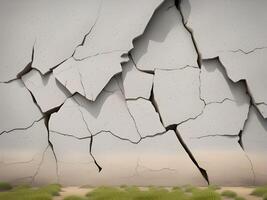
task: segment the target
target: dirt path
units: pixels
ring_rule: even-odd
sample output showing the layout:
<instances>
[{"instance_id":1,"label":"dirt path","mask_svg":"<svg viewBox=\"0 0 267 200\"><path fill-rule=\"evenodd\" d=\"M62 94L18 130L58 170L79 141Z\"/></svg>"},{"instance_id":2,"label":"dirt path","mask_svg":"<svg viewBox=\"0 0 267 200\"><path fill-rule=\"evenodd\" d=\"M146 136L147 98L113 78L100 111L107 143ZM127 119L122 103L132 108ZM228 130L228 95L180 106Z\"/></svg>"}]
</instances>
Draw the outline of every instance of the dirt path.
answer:
<instances>
[{"instance_id":1,"label":"dirt path","mask_svg":"<svg viewBox=\"0 0 267 200\"><path fill-rule=\"evenodd\" d=\"M52 199L55 200L63 200L65 197L73 195L78 196L84 197L87 193L91 191L93 189L88 188L72 187L63 187L61 193L60 191L60 196L57 196Z\"/></svg>"},{"instance_id":2,"label":"dirt path","mask_svg":"<svg viewBox=\"0 0 267 200\"><path fill-rule=\"evenodd\" d=\"M247 187L223 187L219 190L217 191L222 192L224 190L230 190L236 192L238 195L239 196L246 198L246 200L262 200L262 198L260 197L256 197L249 194L252 192L253 188Z\"/></svg>"}]
</instances>

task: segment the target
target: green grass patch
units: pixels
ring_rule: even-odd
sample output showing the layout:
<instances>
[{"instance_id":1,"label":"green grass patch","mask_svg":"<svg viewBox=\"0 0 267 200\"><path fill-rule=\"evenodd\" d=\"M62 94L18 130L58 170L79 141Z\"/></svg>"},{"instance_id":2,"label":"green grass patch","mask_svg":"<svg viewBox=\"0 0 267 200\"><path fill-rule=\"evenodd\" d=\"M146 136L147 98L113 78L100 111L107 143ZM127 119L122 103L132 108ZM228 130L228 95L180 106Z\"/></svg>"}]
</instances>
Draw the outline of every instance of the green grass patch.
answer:
<instances>
[{"instance_id":1,"label":"green grass patch","mask_svg":"<svg viewBox=\"0 0 267 200\"><path fill-rule=\"evenodd\" d=\"M61 186L58 184L51 184L46 186L45 186L39 189L42 193L43 192L53 195L51 196L58 196L61 189Z\"/></svg>"},{"instance_id":2,"label":"green grass patch","mask_svg":"<svg viewBox=\"0 0 267 200\"><path fill-rule=\"evenodd\" d=\"M146 191L142 191L138 189L140 188L134 187L127 187L124 191L119 188L105 187L100 187L102 188L97 188L91 192L89 192L86 196L91 200L107 200L105 199L112 200L221 200L220 194L213 190L208 188L206 189L198 189L194 187L194 189L189 191L192 191L192 195L188 194L187 194L182 190L179 188L168 191L167 189L158 187L151 187Z\"/></svg>"},{"instance_id":3,"label":"green grass patch","mask_svg":"<svg viewBox=\"0 0 267 200\"><path fill-rule=\"evenodd\" d=\"M184 191L188 193L192 193L195 189L196 191L196 187L195 187L191 185L185 185L187 186L183 186Z\"/></svg>"},{"instance_id":4,"label":"green grass patch","mask_svg":"<svg viewBox=\"0 0 267 200\"><path fill-rule=\"evenodd\" d=\"M225 190L220 194L225 197L233 198L237 197L237 194L233 191L229 190Z\"/></svg>"},{"instance_id":5,"label":"green grass patch","mask_svg":"<svg viewBox=\"0 0 267 200\"><path fill-rule=\"evenodd\" d=\"M207 188L208 189L197 189L193 190L191 199L189 200L221 200L221 198L220 194L215 191L211 189Z\"/></svg>"},{"instance_id":6,"label":"green grass patch","mask_svg":"<svg viewBox=\"0 0 267 200\"><path fill-rule=\"evenodd\" d=\"M170 192L167 190L163 188L151 187L146 191L142 191L137 187L128 187L124 190L118 189L119 188L105 187L100 187L102 188L98 188L91 192L87 194L88 199L93 200L107 200L105 199L112 200L179 200L190 200L188 196L183 193L182 191L176 190Z\"/></svg>"},{"instance_id":7,"label":"green grass patch","mask_svg":"<svg viewBox=\"0 0 267 200\"><path fill-rule=\"evenodd\" d=\"M234 198L236 199L234 200L247 200L243 197L238 196Z\"/></svg>"},{"instance_id":8,"label":"green grass patch","mask_svg":"<svg viewBox=\"0 0 267 200\"><path fill-rule=\"evenodd\" d=\"M13 187L12 191L16 191L21 190L29 189L32 187L28 185L21 185Z\"/></svg>"},{"instance_id":9,"label":"green grass patch","mask_svg":"<svg viewBox=\"0 0 267 200\"><path fill-rule=\"evenodd\" d=\"M86 198L73 195L67 197L65 197L64 200L86 200Z\"/></svg>"},{"instance_id":10,"label":"green grass patch","mask_svg":"<svg viewBox=\"0 0 267 200\"><path fill-rule=\"evenodd\" d=\"M267 200L267 193L263 195L263 200Z\"/></svg>"},{"instance_id":11,"label":"green grass patch","mask_svg":"<svg viewBox=\"0 0 267 200\"><path fill-rule=\"evenodd\" d=\"M2 192L0 194L0 200L52 200L52 197L59 194L60 189L60 185L55 184L51 184L53 185L50 185L38 188L31 188L27 186L20 186L8 191Z\"/></svg>"},{"instance_id":12,"label":"green grass patch","mask_svg":"<svg viewBox=\"0 0 267 200\"><path fill-rule=\"evenodd\" d=\"M12 186L8 183L4 182L0 182L0 191L5 191L13 189L12 188Z\"/></svg>"},{"instance_id":13,"label":"green grass patch","mask_svg":"<svg viewBox=\"0 0 267 200\"><path fill-rule=\"evenodd\" d=\"M172 190L180 190L182 189L178 186L174 186L173 188L172 186Z\"/></svg>"},{"instance_id":14,"label":"green grass patch","mask_svg":"<svg viewBox=\"0 0 267 200\"><path fill-rule=\"evenodd\" d=\"M252 195L261 197L265 195L266 193L267 195L267 186L260 186L262 187L258 187L253 190L251 194Z\"/></svg>"},{"instance_id":15,"label":"green grass patch","mask_svg":"<svg viewBox=\"0 0 267 200\"><path fill-rule=\"evenodd\" d=\"M221 189L221 187L216 185L209 185L208 188L213 190L217 190Z\"/></svg>"}]
</instances>

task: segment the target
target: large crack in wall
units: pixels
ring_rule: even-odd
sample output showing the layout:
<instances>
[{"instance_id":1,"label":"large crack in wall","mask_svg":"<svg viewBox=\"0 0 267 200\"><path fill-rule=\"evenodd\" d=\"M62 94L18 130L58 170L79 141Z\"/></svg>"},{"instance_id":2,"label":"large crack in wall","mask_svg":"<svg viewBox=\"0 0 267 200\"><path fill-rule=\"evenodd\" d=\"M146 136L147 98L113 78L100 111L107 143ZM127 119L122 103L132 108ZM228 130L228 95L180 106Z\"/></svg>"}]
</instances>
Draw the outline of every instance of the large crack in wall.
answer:
<instances>
[{"instance_id":1,"label":"large crack in wall","mask_svg":"<svg viewBox=\"0 0 267 200\"><path fill-rule=\"evenodd\" d=\"M229 2L218 0L150 0L143 2L104 0L86 0L59 2L36 1L32 0L16 1L15 5L6 0L0 2L0 24L4 28L0 35L0 166L0 180L16 183L25 183L35 185L57 182L66 185L184 185L188 184L201 185L213 184L222 185L254 185L267 183L267 161L266 157L267 127L266 66L266 22L265 1L252 2L240 0ZM250 11L250 16L243 16L246 10ZM253 9L258 13L251 13Z\"/></svg>"}]
</instances>

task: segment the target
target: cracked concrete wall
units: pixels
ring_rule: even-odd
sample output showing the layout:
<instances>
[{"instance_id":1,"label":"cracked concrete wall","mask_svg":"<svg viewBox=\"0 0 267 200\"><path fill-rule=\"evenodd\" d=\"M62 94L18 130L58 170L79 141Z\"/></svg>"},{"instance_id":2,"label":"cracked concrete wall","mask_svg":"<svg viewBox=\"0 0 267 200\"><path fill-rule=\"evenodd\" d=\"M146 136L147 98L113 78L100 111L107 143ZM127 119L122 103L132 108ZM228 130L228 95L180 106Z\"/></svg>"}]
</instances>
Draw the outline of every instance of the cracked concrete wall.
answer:
<instances>
[{"instance_id":1,"label":"cracked concrete wall","mask_svg":"<svg viewBox=\"0 0 267 200\"><path fill-rule=\"evenodd\" d=\"M183 185L187 184L202 185L212 184L225 185L259 185L267 183L267 108L266 81L267 15L265 11L267 2L263 0L237 0L233 1L219 0L150 0L144 1L118 0L59 0L55 1L31 0L2 0L0 4L0 91L0 180L17 184L22 183L37 185L57 182L64 185Z\"/></svg>"}]
</instances>

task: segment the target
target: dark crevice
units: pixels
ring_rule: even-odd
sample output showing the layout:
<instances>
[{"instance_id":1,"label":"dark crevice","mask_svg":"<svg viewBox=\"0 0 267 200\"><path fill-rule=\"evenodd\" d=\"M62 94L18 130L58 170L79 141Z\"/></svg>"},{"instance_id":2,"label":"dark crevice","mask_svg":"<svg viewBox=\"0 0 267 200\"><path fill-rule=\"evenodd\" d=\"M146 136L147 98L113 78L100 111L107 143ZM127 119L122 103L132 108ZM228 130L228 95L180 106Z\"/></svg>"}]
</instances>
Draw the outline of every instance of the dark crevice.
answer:
<instances>
[{"instance_id":1,"label":"dark crevice","mask_svg":"<svg viewBox=\"0 0 267 200\"><path fill-rule=\"evenodd\" d=\"M1 83L5 83L7 84L17 80L20 80L22 76L26 74L30 71L31 71L32 67L32 63L34 58L34 44L32 50L31 60L25 67L25 68L20 71L17 75L16 78L11 79L11 80L0 82Z\"/></svg>"},{"instance_id":2,"label":"dark crevice","mask_svg":"<svg viewBox=\"0 0 267 200\"><path fill-rule=\"evenodd\" d=\"M242 149L244 149L243 145L242 136L243 130L240 130L239 134L238 135L239 139L238 142Z\"/></svg>"},{"instance_id":3,"label":"dark crevice","mask_svg":"<svg viewBox=\"0 0 267 200\"><path fill-rule=\"evenodd\" d=\"M255 185L256 181L256 175L255 173L253 164L249 156L245 150L243 143L242 138L243 131L246 127L248 120L248 115L247 118L244 123L244 124L243 128L244 129L240 131L238 135L239 139L238 142L246 157L250 164L250 166L253 176L253 185ZM248 113L249 116L249 112L251 112L252 105L250 101L250 105Z\"/></svg>"},{"instance_id":4,"label":"dark crevice","mask_svg":"<svg viewBox=\"0 0 267 200\"><path fill-rule=\"evenodd\" d=\"M102 5L103 1L101 0L101 1L100 5L98 9L98 13L94 23L89 30L84 36L82 42L78 45L76 47L71 57L74 57L75 52L76 54L76 49L79 47L84 45L87 37L88 37L93 30L96 25L99 18L102 7Z\"/></svg>"},{"instance_id":5,"label":"dark crevice","mask_svg":"<svg viewBox=\"0 0 267 200\"><path fill-rule=\"evenodd\" d=\"M31 61L22 71L17 74L17 79L21 79L22 76L26 74L30 71L31 71L32 67L32 65L34 58L34 53L35 49L34 51L35 41L32 49Z\"/></svg>"},{"instance_id":6,"label":"dark crevice","mask_svg":"<svg viewBox=\"0 0 267 200\"><path fill-rule=\"evenodd\" d=\"M59 178L58 164L58 160L54 149L53 143L50 140L49 122L50 119L52 114L58 112L58 111L63 104L61 105L60 106L53 109L45 113L44 114L44 119L46 120L44 120L46 128L47 128L48 138L48 143L52 151L54 158L56 162L56 167L57 179L58 182Z\"/></svg>"},{"instance_id":7,"label":"dark crevice","mask_svg":"<svg viewBox=\"0 0 267 200\"><path fill-rule=\"evenodd\" d=\"M89 152L90 155L94 161L94 162L97 167L99 172L101 172L102 168L97 162L93 154L92 153L93 138L94 136L90 130L89 125L88 127L87 121L86 121L82 111L79 106L81 106L78 101L74 98L74 100L77 104L78 105L78 109L81 115L83 121L90 136Z\"/></svg>"},{"instance_id":8,"label":"dark crevice","mask_svg":"<svg viewBox=\"0 0 267 200\"><path fill-rule=\"evenodd\" d=\"M56 134L64 136L71 137L78 140L83 140L88 139L92 137L91 135L89 136L82 137L78 137L72 134L68 134L53 130L50 129L50 132L52 132Z\"/></svg>"},{"instance_id":9,"label":"dark crevice","mask_svg":"<svg viewBox=\"0 0 267 200\"><path fill-rule=\"evenodd\" d=\"M74 55L76 51L76 50L79 46L83 46L88 35L90 34L94 27L99 17L99 13L97 17L97 18L94 24L93 25L90 29L88 33L86 33L82 40L82 42L78 45L76 46L71 56L70 56L59 63L53 67L50 68L49 71L44 74L45 75L49 74L50 73L59 66L71 58L74 58L75 59ZM100 9L102 5L102 0L101 2ZM99 11L100 13L100 10Z\"/></svg>"},{"instance_id":10,"label":"dark crevice","mask_svg":"<svg viewBox=\"0 0 267 200\"><path fill-rule=\"evenodd\" d=\"M129 107L128 106L126 101L126 108L128 112L134 123L136 130L138 133L140 137L140 140L142 136L140 132L139 131L137 124L134 118L134 117L130 111ZM120 91L122 94L123 97L123 92L121 88L119 86Z\"/></svg>"},{"instance_id":11,"label":"dark crevice","mask_svg":"<svg viewBox=\"0 0 267 200\"><path fill-rule=\"evenodd\" d=\"M41 117L41 118L32 122L29 126L25 127L16 128L9 130L2 131L0 134L0 136L3 134L9 133L13 131L26 130L30 128L36 123L44 119L44 117Z\"/></svg>"},{"instance_id":12,"label":"dark crevice","mask_svg":"<svg viewBox=\"0 0 267 200\"><path fill-rule=\"evenodd\" d=\"M71 57L76 61L82 61L90 58L95 57L102 55L111 54L117 52L125 52L125 50L113 50L109 51L101 52L91 55L81 58L76 58L75 56Z\"/></svg>"},{"instance_id":13,"label":"dark crevice","mask_svg":"<svg viewBox=\"0 0 267 200\"><path fill-rule=\"evenodd\" d=\"M206 135L195 137L189 137L192 139L199 139L211 137L222 137L235 138L240 137L238 135L224 134L209 134L211 135Z\"/></svg>"},{"instance_id":14,"label":"dark crevice","mask_svg":"<svg viewBox=\"0 0 267 200\"><path fill-rule=\"evenodd\" d=\"M208 176L207 171L201 167L199 165L193 155L189 148L187 146L177 130L176 127L173 129L172 129L175 133L180 143L183 147L186 152L190 158L191 160L199 170L203 177L207 182L209 184L210 184Z\"/></svg>"},{"instance_id":15,"label":"dark crevice","mask_svg":"<svg viewBox=\"0 0 267 200\"><path fill-rule=\"evenodd\" d=\"M94 162L97 167L99 172L101 172L102 168L97 162L93 154L92 153L93 138L93 136L91 136L89 148L89 152L94 161Z\"/></svg>"},{"instance_id":16,"label":"dark crevice","mask_svg":"<svg viewBox=\"0 0 267 200\"><path fill-rule=\"evenodd\" d=\"M140 97L132 98L125 98L126 101L136 101L142 99L148 101L149 99L139 96Z\"/></svg>"},{"instance_id":17,"label":"dark crevice","mask_svg":"<svg viewBox=\"0 0 267 200\"><path fill-rule=\"evenodd\" d=\"M79 109L82 116L82 118L86 126L86 128L90 134L91 136L89 147L89 152L94 161L94 162L97 167L99 172L101 172L102 168L97 162L93 154L92 153L93 138L94 137L90 130L86 121L81 110Z\"/></svg>"},{"instance_id":18,"label":"dark crevice","mask_svg":"<svg viewBox=\"0 0 267 200\"><path fill-rule=\"evenodd\" d=\"M251 50L247 51L241 49L233 50L228 51L231 52L235 53L240 52L244 54L250 54L258 50L262 50L267 48L266 46L262 46L264 47L258 47Z\"/></svg>"},{"instance_id":19,"label":"dark crevice","mask_svg":"<svg viewBox=\"0 0 267 200\"><path fill-rule=\"evenodd\" d=\"M181 0L175 0L175 5L177 9L180 13L181 14L182 22L184 26L184 27L188 32L190 35L194 46L197 54L198 55L197 57L197 61L199 68L201 68L202 62L202 60L200 52L198 49L196 40L195 39L193 34L193 30L186 25L186 22L184 16L182 12L181 5Z\"/></svg>"},{"instance_id":20,"label":"dark crevice","mask_svg":"<svg viewBox=\"0 0 267 200\"><path fill-rule=\"evenodd\" d=\"M177 138L184 149L190 158L192 162L193 162L200 172L203 177L207 182L209 184L210 184L207 172L206 171L206 170L199 166L199 165L194 157L192 153L185 143L181 136L177 130L177 125L175 124L171 124L173 125L170 125L166 127L166 131L170 131L170 130L174 131L177 137Z\"/></svg>"},{"instance_id":21,"label":"dark crevice","mask_svg":"<svg viewBox=\"0 0 267 200\"><path fill-rule=\"evenodd\" d=\"M45 76L46 75L52 72L53 72L53 70L57 68L59 66L65 62L70 58L72 57L69 57L65 59L56 65L50 68L49 69L46 73L43 74L44 73L40 73L42 74ZM35 68L33 68L37 70L39 69Z\"/></svg>"},{"instance_id":22,"label":"dark crevice","mask_svg":"<svg viewBox=\"0 0 267 200\"><path fill-rule=\"evenodd\" d=\"M154 80L152 84L151 92L149 100L153 106L155 110L158 114L160 121L163 126L164 127L166 128L164 125L162 117L160 113L159 108L156 102L154 95Z\"/></svg>"}]
</instances>

